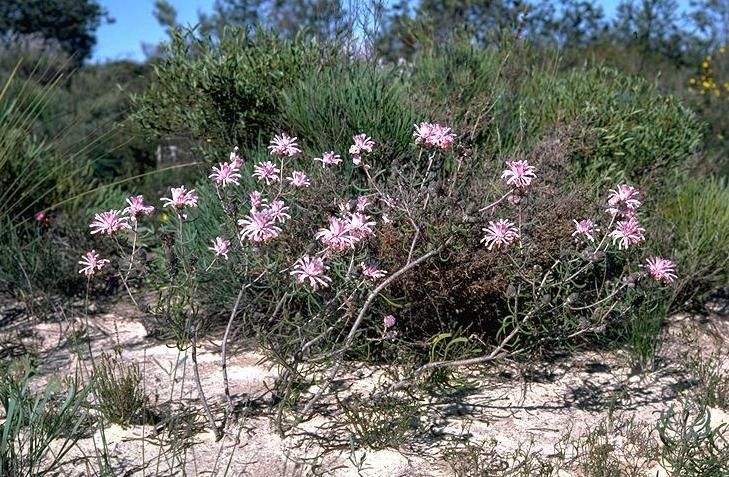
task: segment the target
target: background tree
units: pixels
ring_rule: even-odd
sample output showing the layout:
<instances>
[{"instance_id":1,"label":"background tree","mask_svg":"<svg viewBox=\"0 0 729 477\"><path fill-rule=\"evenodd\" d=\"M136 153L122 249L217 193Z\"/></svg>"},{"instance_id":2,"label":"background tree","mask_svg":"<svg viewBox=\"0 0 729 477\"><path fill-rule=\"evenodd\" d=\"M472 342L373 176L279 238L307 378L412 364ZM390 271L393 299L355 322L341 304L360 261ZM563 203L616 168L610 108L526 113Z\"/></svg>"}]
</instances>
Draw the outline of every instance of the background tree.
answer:
<instances>
[{"instance_id":1,"label":"background tree","mask_svg":"<svg viewBox=\"0 0 729 477\"><path fill-rule=\"evenodd\" d=\"M2 0L0 4L0 33L6 37L16 34L26 35L33 34L57 41L63 50L74 56L76 63L80 64L91 56L96 40L95 32L103 20L112 22L105 9L95 0Z\"/></svg>"}]
</instances>

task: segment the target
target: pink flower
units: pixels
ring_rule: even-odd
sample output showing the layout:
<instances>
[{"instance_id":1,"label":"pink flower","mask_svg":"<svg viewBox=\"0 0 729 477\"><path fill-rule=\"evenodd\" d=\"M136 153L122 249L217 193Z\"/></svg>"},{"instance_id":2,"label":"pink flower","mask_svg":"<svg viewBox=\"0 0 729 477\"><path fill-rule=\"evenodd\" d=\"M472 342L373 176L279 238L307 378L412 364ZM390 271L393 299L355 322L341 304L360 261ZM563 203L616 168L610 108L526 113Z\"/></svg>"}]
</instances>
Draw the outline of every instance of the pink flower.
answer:
<instances>
[{"instance_id":1,"label":"pink flower","mask_svg":"<svg viewBox=\"0 0 729 477\"><path fill-rule=\"evenodd\" d=\"M264 180L267 185L278 182L279 180L279 175L280 171L275 164L270 161L266 161L258 164L254 168L254 172L252 175L253 177L257 177L259 181Z\"/></svg>"},{"instance_id":2,"label":"pink flower","mask_svg":"<svg viewBox=\"0 0 729 477\"><path fill-rule=\"evenodd\" d=\"M94 250L88 252L82 256L82 260L77 263L85 266L79 270L79 273L84 273L88 278L94 275L95 271L100 270L110 261L106 259L100 259L96 251Z\"/></svg>"},{"instance_id":3,"label":"pink flower","mask_svg":"<svg viewBox=\"0 0 729 477\"><path fill-rule=\"evenodd\" d=\"M322 162L322 167L330 166L333 165L337 165L342 162L340 155L336 154L332 151L328 152L322 153L322 158L316 158L313 160Z\"/></svg>"},{"instance_id":4,"label":"pink flower","mask_svg":"<svg viewBox=\"0 0 729 477\"><path fill-rule=\"evenodd\" d=\"M285 179L293 186L298 188L303 187L310 187L310 182L308 178L304 172L298 171L294 171L291 176Z\"/></svg>"},{"instance_id":5,"label":"pink flower","mask_svg":"<svg viewBox=\"0 0 729 477\"><path fill-rule=\"evenodd\" d=\"M254 191L249 194L249 197L251 205L251 210L254 211L263 204L267 202L266 200L259 191Z\"/></svg>"},{"instance_id":6,"label":"pink flower","mask_svg":"<svg viewBox=\"0 0 729 477\"><path fill-rule=\"evenodd\" d=\"M94 219L90 225L92 235L98 233L111 235L120 230L127 229L132 229L128 222L129 218L121 215L123 214L120 210L112 210L95 215Z\"/></svg>"},{"instance_id":7,"label":"pink flower","mask_svg":"<svg viewBox=\"0 0 729 477\"><path fill-rule=\"evenodd\" d=\"M677 277L675 273L675 264L670 260L655 256L646 259L646 263L645 268L647 268L650 275L657 281L666 284L672 283Z\"/></svg>"},{"instance_id":8,"label":"pink flower","mask_svg":"<svg viewBox=\"0 0 729 477\"><path fill-rule=\"evenodd\" d=\"M364 152L372 152L375 142L365 134L360 134L353 136L354 144L349 148L349 153L354 156L360 156Z\"/></svg>"},{"instance_id":9,"label":"pink flower","mask_svg":"<svg viewBox=\"0 0 729 477\"><path fill-rule=\"evenodd\" d=\"M437 124L422 122L418 125L415 125L415 129L413 136L416 144L424 144L430 146L439 148L444 150L449 148L455 139L456 135L450 132L450 128Z\"/></svg>"},{"instance_id":10,"label":"pink flower","mask_svg":"<svg viewBox=\"0 0 729 477\"><path fill-rule=\"evenodd\" d=\"M48 221L48 217L44 211L39 211L34 215L35 221L41 223L45 223Z\"/></svg>"},{"instance_id":11,"label":"pink flower","mask_svg":"<svg viewBox=\"0 0 729 477\"><path fill-rule=\"evenodd\" d=\"M507 179L507 184L512 185L518 189L522 189L530 186L532 179L536 178L535 169L534 167L529 165L527 161L506 161L507 169L503 171L501 177Z\"/></svg>"},{"instance_id":12,"label":"pink flower","mask_svg":"<svg viewBox=\"0 0 729 477\"><path fill-rule=\"evenodd\" d=\"M357 199L356 204L356 208L357 212L364 212L372 203L368 196L359 196Z\"/></svg>"},{"instance_id":13,"label":"pink flower","mask_svg":"<svg viewBox=\"0 0 729 477\"><path fill-rule=\"evenodd\" d=\"M374 234L372 227L376 226L376 222L370 220L370 217L358 212L350 214L347 220L347 228L351 236L356 240L360 240L366 237Z\"/></svg>"},{"instance_id":14,"label":"pink flower","mask_svg":"<svg viewBox=\"0 0 729 477\"><path fill-rule=\"evenodd\" d=\"M305 255L294 263L293 270L289 273L302 283L308 280L312 289L316 290L320 287L328 287L332 279L324 274L329 268L324 263L322 259L318 257L312 257Z\"/></svg>"},{"instance_id":15,"label":"pink flower","mask_svg":"<svg viewBox=\"0 0 729 477\"><path fill-rule=\"evenodd\" d=\"M283 200L276 200L271 203L268 207L263 210L274 222L278 222L283 223L288 219L292 217L286 212L290 209L285 204Z\"/></svg>"},{"instance_id":16,"label":"pink flower","mask_svg":"<svg viewBox=\"0 0 729 477\"><path fill-rule=\"evenodd\" d=\"M268 211L262 211L260 212L253 211L245 218L238 220L238 225L242 227L240 231L241 239L247 239L253 242L264 242L276 238L281 232L281 228L277 227L273 218L269 215Z\"/></svg>"},{"instance_id":17,"label":"pink flower","mask_svg":"<svg viewBox=\"0 0 729 477\"><path fill-rule=\"evenodd\" d=\"M322 228L315 234L315 238L319 240L324 244L335 250L344 250L354 246L355 240L349 233L349 224L344 220L339 219L335 217L331 217L330 220L329 228Z\"/></svg>"},{"instance_id":18,"label":"pink flower","mask_svg":"<svg viewBox=\"0 0 729 477\"><path fill-rule=\"evenodd\" d=\"M185 186L181 186L178 188L171 188L171 198L161 198L162 202L166 202L163 207L170 207L176 209L181 209L187 207L196 207L198 204L198 198L193 189L187 192Z\"/></svg>"},{"instance_id":19,"label":"pink flower","mask_svg":"<svg viewBox=\"0 0 729 477\"><path fill-rule=\"evenodd\" d=\"M573 237L577 235L584 235L589 241L594 241L593 233L597 230L592 220L588 219L578 221L573 219L573 221L575 224L575 230L572 234Z\"/></svg>"},{"instance_id":20,"label":"pink flower","mask_svg":"<svg viewBox=\"0 0 729 477\"><path fill-rule=\"evenodd\" d=\"M229 156L229 160L231 164L231 167L238 169L242 166L242 160L239 154L239 148L236 146L230 154Z\"/></svg>"},{"instance_id":21,"label":"pink flower","mask_svg":"<svg viewBox=\"0 0 729 477\"><path fill-rule=\"evenodd\" d=\"M611 206L606 210L613 215L621 214L626 216L633 215L635 210L640 207L641 201L637 199L640 193L635 187L625 184L620 184L614 189L609 190L608 203Z\"/></svg>"},{"instance_id":22,"label":"pink flower","mask_svg":"<svg viewBox=\"0 0 729 477\"><path fill-rule=\"evenodd\" d=\"M122 211L124 214L128 214L133 221L140 214L148 215L152 213L155 207L151 206L144 205L144 199L142 195L138 195L127 198L126 202L130 205Z\"/></svg>"},{"instance_id":23,"label":"pink flower","mask_svg":"<svg viewBox=\"0 0 729 477\"><path fill-rule=\"evenodd\" d=\"M383 318L383 325L385 329L386 330L387 330L396 326L396 317L393 315L388 315Z\"/></svg>"},{"instance_id":24,"label":"pink flower","mask_svg":"<svg viewBox=\"0 0 729 477\"><path fill-rule=\"evenodd\" d=\"M218 167L213 166L213 171L208 178L212 178L215 184L223 187L229 184L234 184L239 185L239 180L241 176L237 167L228 163L220 163Z\"/></svg>"},{"instance_id":25,"label":"pink flower","mask_svg":"<svg viewBox=\"0 0 729 477\"><path fill-rule=\"evenodd\" d=\"M489 221L489 227L481 229L486 235L481 239L481 243L485 243L489 251L495 246L499 249L502 245L506 246L510 245L513 241L519 238L519 233L514 224L507 219L499 219L497 222Z\"/></svg>"},{"instance_id":26,"label":"pink flower","mask_svg":"<svg viewBox=\"0 0 729 477\"><path fill-rule=\"evenodd\" d=\"M369 279L374 280L382 278L387 275L387 271L379 269L377 261L372 260L368 260L368 262L363 262L360 264L363 276Z\"/></svg>"},{"instance_id":27,"label":"pink flower","mask_svg":"<svg viewBox=\"0 0 729 477\"><path fill-rule=\"evenodd\" d=\"M280 134L282 135L277 135L272 139L268 148L270 150L270 154L282 157L291 157L301 152L296 142L298 137L291 137L286 134Z\"/></svg>"},{"instance_id":28,"label":"pink flower","mask_svg":"<svg viewBox=\"0 0 729 477\"><path fill-rule=\"evenodd\" d=\"M212 240L214 246L207 248L214 252L218 256L223 256L227 261L229 252L230 242L220 237L216 237L216 239Z\"/></svg>"},{"instance_id":29,"label":"pink flower","mask_svg":"<svg viewBox=\"0 0 729 477\"><path fill-rule=\"evenodd\" d=\"M613 240L613 244L618 243L619 249L627 249L630 245L639 243L644 239L643 232L646 230L640 227L636 217L632 216L625 219L627 220L618 221L614 229L610 234Z\"/></svg>"}]
</instances>

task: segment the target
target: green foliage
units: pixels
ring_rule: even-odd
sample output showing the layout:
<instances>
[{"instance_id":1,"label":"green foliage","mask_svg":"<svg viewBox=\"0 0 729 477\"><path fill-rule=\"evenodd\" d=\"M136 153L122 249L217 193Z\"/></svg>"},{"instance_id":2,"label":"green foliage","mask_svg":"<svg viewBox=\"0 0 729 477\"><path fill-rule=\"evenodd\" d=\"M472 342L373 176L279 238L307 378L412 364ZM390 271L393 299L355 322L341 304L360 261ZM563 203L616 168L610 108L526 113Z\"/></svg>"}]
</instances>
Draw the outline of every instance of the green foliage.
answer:
<instances>
[{"instance_id":1,"label":"green foliage","mask_svg":"<svg viewBox=\"0 0 729 477\"><path fill-rule=\"evenodd\" d=\"M676 306L682 306L686 303L699 303L711 292L729 282L729 239L726 234L729 229L729 187L726 178L688 178L677 176L673 186L667 191L658 211L659 225L655 237L662 242L664 249L671 250L676 262L679 277L674 300Z\"/></svg>"},{"instance_id":2,"label":"green foliage","mask_svg":"<svg viewBox=\"0 0 729 477\"><path fill-rule=\"evenodd\" d=\"M729 429L725 423L720 425L712 423L710 411L706 406L689 401L685 401L678 408L673 404L661 414L658 426L658 432L663 445L661 456L661 464L669 471L669 475L677 477L723 477L729 472Z\"/></svg>"},{"instance_id":3,"label":"green foliage","mask_svg":"<svg viewBox=\"0 0 729 477\"><path fill-rule=\"evenodd\" d=\"M0 5L0 34L6 35L10 33L27 34L38 34L43 38L55 40L69 55L76 55L76 60L79 64L90 57L96 41L95 32L106 15L105 9L95 0L4 0Z\"/></svg>"},{"instance_id":4,"label":"green foliage","mask_svg":"<svg viewBox=\"0 0 729 477\"><path fill-rule=\"evenodd\" d=\"M215 144L219 149L214 151L216 160L224 158L235 144L242 147L256 145L261 141L260 134L266 143L280 113L280 92L287 86L309 75L321 62L321 57L328 54L311 43L300 39L284 40L270 32L258 30L254 33L238 28L229 28L214 42L209 38L197 38L192 32L184 33L178 30L173 35L168 52L154 68L154 77L143 94L135 98L136 111L133 117L147 134L153 137L173 141L180 138L196 147L204 147L205 142Z\"/></svg>"},{"instance_id":5,"label":"green foliage","mask_svg":"<svg viewBox=\"0 0 729 477\"><path fill-rule=\"evenodd\" d=\"M414 64L411 80L416 91L422 91L422 99L416 98L435 118L440 117L462 135L468 134L480 151L489 156L527 149L546 134L561 127L569 127L570 157L576 174L604 186L623 180L657 186L675 169L688 169L690 156L700 150L703 130L700 120L677 98L661 95L655 86L638 77L627 76L616 70L604 67L583 66L562 70L556 56L547 49L505 41L499 48L481 49L457 42L425 52Z\"/></svg>"},{"instance_id":6,"label":"green foliage","mask_svg":"<svg viewBox=\"0 0 729 477\"><path fill-rule=\"evenodd\" d=\"M402 157L409 148L413 126L417 117L410 100L410 95L404 82L400 80L392 69L382 69L368 63L359 61L351 63L340 62L309 75L284 91L282 106L282 122L294 130L318 158L322 152L333 150L340 154L345 154L351 144L353 135L365 132L379 144L376 162L386 165Z\"/></svg>"},{"instance_id":7,"label":"green foliage","mask_svg":"<svg viewBox=\"0 0 729 477\"><path fill-rule=\"evenodd\" d=\"M86 414L81 410L86 398L86 390L70 386L66 391L62 391L57 383L51 383L38 395L31 389L30 380L34 373L34 365L27 360L20 360L0 376L0 403L3 407L5 415L0 428L0 474L9 477L27 477L40 476L57 473L65 456L80 437L80 429L86 419Z\"/></svg>"},{"instance_id":8,"label":"green foliage","mask_svg":"<svg viewBox=\"0 0 729 477\"><path fill-rule=\"evenodd\" d=\"M110 421L122 425L139 424L150 418L147 400L143 387L143 378L138 363L126 363L121 360L120 356L104 353L96 361L92 376L95 397L97 401L97 405L102 414Z\"/></svg>"},{"instance_id":9,"label":"green foliage","mask_svg":"<svg viewBox=\"0 0 729 477\"><path fill-rule=\"evenodd\" d=\"M526 137L533 137L534 133L557 122L575 123L581 128L578 138L579 146L572 158L580 174L609 184L621 180L647 185L651 183L658 184L676 169L687 169L691 155L699 151L702 139L702 128L699 119L676 98L661 96L655 87L641 78L626 76L615 70L602 67L588 67L571 70L553 79L546 75L533 75L523 88L514 109L533 121L527 128Z\"/></svg>"}]
</instances>

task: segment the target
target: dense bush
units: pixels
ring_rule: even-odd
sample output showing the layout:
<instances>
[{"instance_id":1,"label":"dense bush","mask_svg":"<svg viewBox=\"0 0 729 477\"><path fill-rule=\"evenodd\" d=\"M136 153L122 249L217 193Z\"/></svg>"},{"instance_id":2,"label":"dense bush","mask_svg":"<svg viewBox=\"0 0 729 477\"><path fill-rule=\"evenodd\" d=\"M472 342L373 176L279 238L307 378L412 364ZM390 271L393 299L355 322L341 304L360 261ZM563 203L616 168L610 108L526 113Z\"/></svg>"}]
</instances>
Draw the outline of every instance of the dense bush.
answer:
<instances>
[{"instance_id":1,"label":"dense bush","mask_svg":"<svg viewBox=\"0 0 729 477\"><path fill-rule=\"evenodd\" d=\"M661 95L655 86L638 77L628 76L616 70L598 66L581 66L560 70L558 57L546 50L518 44L497 49L480 49L472 46L455 44L427 53L413 64L412 80L415 91L424 91L422 103L437 117L443 114L456 129L470 134L476 145L485 145L482 155L507 154L526 149L546 133L558 126L569 126L573 129L571 160L576 175L604 181L603 185L622 180L657 185L676 168L688 168L691 156L700 150L703 130L700 120L676 98Z\"/></svg>"},{"instance_id":2,"label":"dense bush","mask_svg":"<svg viewBox=\"0 0 729 477\"><path fill-rule=\"evenodd\" d=\"M211 144L217 154L222 154L236 145L243 147L258 144L261 131L269 131L276 123L280 109L281 92L288 86L316 71L333 53L302 38L291 41L280 38L274 33L263 30L250 31L240 28L231 28L225 30L219 39L199 38L192 32L184 33L179 31L173 36L167 53L154 67L154 75L146 91L135 99L136 111L134 118L150 136L170 141L193 142L194 147Z\"/></svg>"},{"instance_id":3,"label":"dense bush","mask_svg":"<svg viewBox=\"0 0 729 477\"><path fill-rule=\"evenodd\" d=\"M729 228L729 189L726 178L687 178L683 176L677 176L666 193L657 214L658 222L655 237L665 250L671 250L681 271L681 277L672 300L674 308L700 304L710 292L729 283L729 239L726 233Z\"/></svg>"},{"instance_id":4,"label":"dense bush","mask_svg":"<svg viewBox=\"0 0 729 477\"><path fill-rule=\"evenodd\" d=\"M363 60L327 66L307 76L287 89L282 102L282 123L305 139L307 145L316 156L325 151L333 150L340 154L346 152L351 142L351 131L366 131L380 142L381 146L376 162L385 166L401 158L408 148L413 125L417 119L406 84L392 68L379 68Z\"/></svg>"}]
</instances>

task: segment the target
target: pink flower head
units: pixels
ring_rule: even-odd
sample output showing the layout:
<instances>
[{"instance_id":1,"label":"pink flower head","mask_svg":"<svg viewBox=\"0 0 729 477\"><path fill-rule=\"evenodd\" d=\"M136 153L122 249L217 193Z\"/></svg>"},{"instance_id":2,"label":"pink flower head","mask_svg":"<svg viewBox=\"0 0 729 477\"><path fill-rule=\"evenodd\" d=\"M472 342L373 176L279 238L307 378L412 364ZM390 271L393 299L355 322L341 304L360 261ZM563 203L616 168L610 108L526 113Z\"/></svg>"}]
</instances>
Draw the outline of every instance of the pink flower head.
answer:
<instances>
[{"instance_id":1,"label":"pink flower head","mask_svg":"<svg viewBox=\"0 0 729 477\"><path fill-rule=\"evenodd\" d=\"M364 152L372 152L375 142L365 134L360 134L353 136L354 144L349 148L349 153L354 156L360 156Z\"/></svg>"},{"instance_id":2,"label":"pink flower head","mask_svg":"<svg viewBox=\"0 0 729 477\"><path fill-rule=\"evenodd\" d=\"M653 278L657 281L666 284L672 283L676 277L675 270L675 264L670 260L655 256L647 259L645 267Z\"/></svg>"},{"instance_id":3,"label":"pink flower head","mask_svg":"<svg viewBox=\"0 0 729 477\"><path fill-rule=\"evenodd\" d=\"M260 212L253 211L245 218L238 220L238 225L242 227L240 231L241 239L247 239L253 242L265 242L275 238L281 233L281 228L277 227L273 218L269 215L268 211L262 211Z\"/></svg>"},{"instance_id":4,"label":"pink flower head","mask_svg":"<svg viewBox=\"0 0 729 477\"><path fill-rule=\"evenodd\" d=\"M357 199L356 204L356 208L357 212L364 212L372 203L368 196L359 196Z\"/></svg>"},{"instance_id":5,"label":"pink flower head","mask_svg":"<svg viewBox=\"0 0 729 477\"><path fill-rule=\"evenodd\" d=\"M174 209L181 209L187 207L196 207L198 204L198 198L194 190L186 191L185 185L178 188L171 188L171 198L161 198L162 202L166 202L163 207L170 207Z\"/></svg>"},{"instance_id":6,"label":"pink flower head","mask_svg":"<svg viewBox=\"0 0 729 477\"><path fill-rule=\"evenodd\" d=\"M350 214L347 220L347 227L350 234L355 240L360 240L374 234L372 227L376 226L376 222L370 220L370 217L364 214L357 212Z\"/></svg>"},{"instance_id":7,"label":"pink flower head","mask_svg":"<svg viewBox=\"0 0 729 477\"><path fill-rule=\"evenodd\" d=\"M367 262L363 262L360 264L362 272L362 275L371 280L376 280L384 277L387 275L387 271L378 268L378 262L374 260L368 260Z\"/></svg>"},{"instance_id":8,"label":"pink flower head","mask_svg":"<svg viewBox=\"0 0 729 477\"><path fill-rule=\"evenodd\" d=\"M254 211L258 209L262 205L267 202L266 200L259 191L252 191L249 195L251 206L251 210Z\"/></svg>"},{"instance_id":9,"label":"pink flower head","mask_svg":"<svg viewBox=\"0 0 729 477\"><path fill-rule=\"evenodd\" d=\"M339 219L335 217L331 217L329 222L329 228L322 228L315 234L315 238L319 240L324 244L330 247L334 250L344 250L353 247L356 240L349 234L349 224L344 220Z\"/></svg>"},{"instance_id":10,"label":"pink flower head","mask_svg":"<svg viewBox=\"0 0 729 477\"><path fill-rule=\"evenodd\" d=\"M507 184L512 185L517 188L521 189L529 187L532 181L536 176L534 167L529 165L527 161L506 161L507 169L503 171L501 177L506 179Z\"/></svg>"},{"instance_id":11,"label":"pink flower head","mask_svg":"<svg viewBox=\"0 0 729 477\"><path fill-rule=\"evenodd\" d=\"M519 238L519 233L513 222L512 222L507 219L500 219L495 222L493 221L489 221L489 227L481 229L486 234L481 240L481 242L486 244L489 251L495 246L498 248L509 245L515 240Z\"/></svg>"},{"instance_id":12,"label":"pink flower head","mask_svg":"<svg viewBox=\"0 0 729 477\"><path fill-rule=\"evenodd\" d=\"M230 152L229 159L232 168L240 169L242 165L242 160L239 154L239 149L236 145L231 153Z\"/></svg>"},{"instance_id":13,"label":"pink flower head","mask_svg":"<svg viewBox=\"0 0 729 477\"><path fill-rule=\"evenodd\" d=\"M388 315L383 318L383 325L385 329L386 330L387 330L396 326L396 317L393 315Z\"/></svg>"},{"instance_id":14,"label":"pink flower head","mask_svg":"<svg viewBox=\"0 0 729 477\"><path fill-rule=\"evenodd\" d=\"M614 189L609 190L608 203L611 206L606 210L613 215L621 214L626 216L633 215L635 210L640 207L641 202L638 198L640 192L633 186L625 184L620 184Z\"/></svg>"},{"instance_id":15,"label":"pink flower head","mask_svg":"<svg viewBox=\"0 0 729 477\"><path fill-rule=\"evenodd\" d=\"M597 230L592 220L588 219L578 221L573 219L575 226L575 230L572 234L573 237L577 235L582 235L586 237L590 241L594 241L593 233Z\"/></svg>"},{"instance_id":16,"label":"pink flower head","mask_svg":"<svg viewBox=\"0 0 729 477\"><path fill-rule=\"evenodd\" d=\"M35 221L41 223L46 223L48 220L47 214L43 211L39 211L34 215Z\"/></svg>"},{"instance_id":17,"label":"pink flower head","mask_svg":"<svg viewBox=\"0 0 729 477\"><path fill-rule=\"evenodd\" d=\"M283 200L274 200L268 207L263 210L263 212L268 214L268 215L274 222L278 222L283 223L288 219L292 217L286 212L290 209L285 204Z\"/></svg>"},{"instance_id":18,"label":"pink flower head","mask_svg":"<svg viewBox=\"0 0 729 477\"><path fill-rule=\"evenodd\" d=\"M291 137L286 134L281 134L275 136L271 141L268 147L271 155L275 155L281 157L291 157L301 152L301 150L298 146L297 142L297 137Z\"/></svg>"},{"instance_id":19,"label":"pink flower head","mask_svg":"<svg viewBox=\"0 0 729 477\"><path fill-rule=\"evenodd\" d=\"M154 210L154 206L149 206L144 204L144 199L142 195L138 195L127 198L126 202L130 205L123 210L123 214L128 214L133 221L134 221L139 214L150 215Z\"/></svg>"},{"instance_id":20,"label":"pink flower head","mask_svg":"<svg viewBox=\"0 0 729 477\"><path fill-rule=\"evenodd\" d=\"M418 125L415 125L415 129L413 136L416 144L423 144L445 150L449 148L455 139L456 135L450 132L450 128L437 124L422 122Z\"/></svg>"},{"instance_id":21,"label":"pink flower head","mask_svg":"<svg viewBox=\"0 0 729 477\"><path fill-rule=\"evenodd\" d=\"M630 245L639 243L644 240L643 232L646 230L641 228L636 217L630 215L626 220L618 221L610 235L613 240L613 242L618 244L619 249L627 249Z\"/></svg>"},{"instance_id":22,"label":"pink flower head","mask_svg":"<svg viewBox=\"0 0 729 477\"><path fill-rule=\"evenodd\" d=\"M251 176L258 178L259 181L264 180L267 185L278 182L280 170L275 164L270 161L266 161L258 164L254 167L254 172Z\"/></svg>"},{"instance_id":23,"label":"pink flower head","mask_svg":"<svg viewBox=\"0 0 729 477\"><path fill-rule=\"evenodd\" d=\"M340 155L336 154L332 151L328 152L322 153L322 158L316 158L313 160L322 162L322 167L337 165L342 162Z\"/></svg>"},{"instance_id":24,"label":"pink flower head","mask_svg":"<svg viewBox=\"0 0 729 477\"><path fill-rule=\"evenodd\" d=\"M320 287L328 287L332 279L324 274L329 268L324 263L322 259L318 257L313 257L305 255L296 261L290 274L296 278L301 284L307 280L312 289L316 290Z\"/></svg>"},{"instance_id":25,"label":"pink flower head","mask_svg":"<svg viewBox=\"0 0 729 477\"><path fill-rule=\"evenodd\" d=\"M82 260L77 263L85 266L79 270L79 273L84 273L88 277L93 276L96 271L102 269L105 265L109 263L109 259L100 259L96 251L92 250L93 251L88 252L82 256Z\"/></svg>"},{"instance_id":26,"label":"pink flower head","mask_svg":"<svg viewBox=\"0 0 729 477\"><path fill-rule=\"evenodd\" d=\"M301 187L310 187L310 182L308 178L304 172L298 171L294 171L291 176L285 179L294 187L300 188Z\"/></svg>"},{"instance_id":27,"label":"pink flower head","mask_svg":"<svg viewBox=\"0 0 729 477\"><path fill-rule=\"evenodd\" d=\"M239 179L242 177L239 173L239 168L227 162L225 163L220 163L218 167L213 166L213 171L208 178L212 178L215 184L223 187L229 184L234 184L239 185Z\"/></svg>"},{"instance_id":28,"label":"pink flower head","mask_svg":"<svg viewBox=\"0 0 729 477\"><path fill-rule=\"evenodd\" d=\"M214 252L218 256L223 256L227 261L229 252L230 242L220 237L216 237L213 241L213 246L208 248L210 250Z\"/></svg>"},{"instance_id":29,"label":"pink flower head","mask_svg":"<svg viewBox=\"0 0 729 477\"><path fill-rule=\"evenodd\" d=\"M120 230L127 229L132 229L128 222L129 218L125 216L122 216L122 212L119 210L112 210L95 215L94 219L90 225L92 235L98 233L112 235Z\"/></svg>"}]
</instances>

